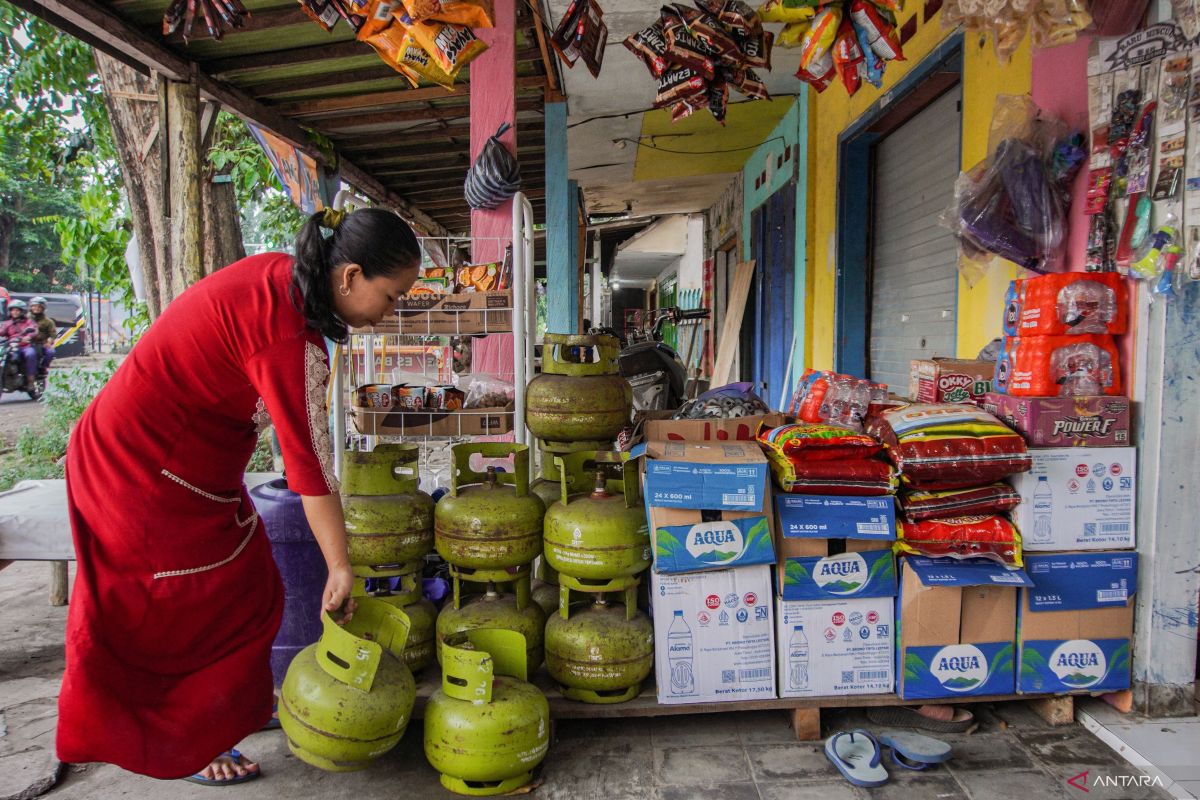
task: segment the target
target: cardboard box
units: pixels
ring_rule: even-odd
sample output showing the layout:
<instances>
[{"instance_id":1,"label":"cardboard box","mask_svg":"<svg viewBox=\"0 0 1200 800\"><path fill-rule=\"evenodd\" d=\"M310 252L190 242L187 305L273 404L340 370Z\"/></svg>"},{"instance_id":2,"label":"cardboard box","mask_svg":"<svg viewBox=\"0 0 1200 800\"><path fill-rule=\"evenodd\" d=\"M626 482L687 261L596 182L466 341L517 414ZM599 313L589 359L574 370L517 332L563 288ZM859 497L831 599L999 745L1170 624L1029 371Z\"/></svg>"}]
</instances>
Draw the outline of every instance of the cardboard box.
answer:
<instances>
[{"instance_id":1,"label":"cardboard box","mask_svg":"<svg viewBox=\"0 0 1200 800\"><path fill-rule=\"evenodd\" d=\"M984 409L993 414L1023 435L1031 448L1092 447L1116 447L1130 445L1130 402L1126 398L1101 396L1026 398L989 392L982 404Z\"/></svg>"},{"instance_id":2,"label":"cardboard box","mask_svg":"<svg viewBox=\"0 0 1200 800\"><path fill-rule=\"evenodd\" d=\"M775 657L770 566L756 566L672 576L651 571L650 590L655 636L655 668L658 684L658 703L677 704L775 698Z\"/></svg>"},{"instance_id":3,"label":"cardboard box","mask_svg":"<svg viewBox=\"0 0 1200 800\"><path fill-rule=\"evenodd\" d=\"M890 543L871 540L842 540L782 539L776 581L777 594L780 598L790 601L893 597L897 594L895 559ZM792 543L799 543L809 547L795 548Z\"/></svg>"},{"instance_id":4,"label":"cardboard box","mask_svg":"<svg viewBox=\"0 0 1200 800\"><path fill-rule=\"evenodd\" d=\"M995 369L995 362L941 358L911 361L909 395L915 401L927 403L979 403L985 394L991 392Z\"/></svg>"},{"instance_id":5,"label":"cardboard box","mask_svg":"<svg viewBox=\"0 0 1200 800\"><path fill-rule=\"evenodd\" d=\"M895 541L896 535L895 498L890 495L870 497L803 495L782 494L775 498L780 534L783 538L845 538Z\"/></svg>"},{"instance_id":6,"label":"cardboard box","mask_svg":"<svg viewBox=\"0 0 1200 800\"><path fill-rule=\"evenodd\" d=\"M646 441L689 441L693 442L716 441L754 441L760 427L764 424L771 428L779 427L787 423L787 417L779 413L775 413L730 419L673 420L669 418L674 412L651 412L643 424L643 436ZM664 418L655 419L656 414Z\"/></svg>"},{"instance_id":7,"label":"cardboard box","mask_svg":"<svg viewBox=\"0 0 1200 800\"><path fill-rule=\"evenodd\" d=\"M1014 476L1010 480L1023 500L1013 513L1013 518L1022 535L1024 550L1030 552L1121 549L1135 547L1136 497L1136 448L1072 448L1032 450L1032 471Z\"/></svg>"},{"instance_id":8,"label":"cardboard box","mask_svg":"<svg viewBox=\"0 0 1200 800\"><path fill-rule=\"evenodd\" d=\"M513 431L514 406L510 404L505 407L480 408L449 412L422 412L388 411L358 407L354 408L355 427L359 433L366 435L451 436L473 436L503 434Z\"/></svg>"},{"instance_id":9,"label":"cardboard box","mask_svg":"<svg viewBox=\"0 0 1200 800\"><path fill-rule=\"evenodd\" d=\"M900 593L897 601L899 619L897 692L904 700L1013 694L1015 687L1015 633L1017 588L1033 585L1023 571L1007 569L993 562L980 559L961 561L910 556L900 559Z\"/></svg>"},{"instance_id":10,"label":"cardboard box","mask_svg":"<svg viewBox=\"0 0 1200 800\"><path fill-rule=\"evenodd\" d=\"M891 693L894 682L894 604L890 597L879 598L839 599L793 602L778 599L776 608L779 687L779 697L829 696Z\"/></svg>"},{"instance_id":11,"label":"cardboard box","mask_svg":"<svg viewBox=\"0 0 1200 800\"><path fill-rule=\"evenodd\" d=\"M650 441L633 449L634 457L645 454L644 473L644 492L647 507L734 511L756 511L769 513L769 470L765 457L754 442L670 442Z\"/></svg>"},{"instance_id":12,"label":"cardboard box","mask_svg":"<svg viewBox=\"0 0 1200 800\"><path fill-rule=\"evenodd\" d=\"M512 331L513 296L511 290L437 295L403 296L398 302L398 311L385 317L378 325L368 329L354 329L354 333L372 333L414 335L499 333Z\"/></svg>"},{"instance_id":13,"label":"cardboard box","mask_svg":"<svg viewBox=\"0 0 1200 800\"><path fill-rule=\"evenodd\" d=\"M650 507L648 513L654 550L654 570L673 574L775 563L773 514L757 512L716 511Z\"/></svg>"},{"instance_id":14,"label":"cardboard box","mask_svg":"<svg viewBox=\"0 0 1200 800\"><path fill-rule=\"evenodd\" d=\"M1115 691L1130 688L1131 644L1137 576L1137 553L1101 552L1026 556L1026 569L1035 587L1022 590L1018 621L1019 693L1042 693Z\"/></svg>"}]
</instances>

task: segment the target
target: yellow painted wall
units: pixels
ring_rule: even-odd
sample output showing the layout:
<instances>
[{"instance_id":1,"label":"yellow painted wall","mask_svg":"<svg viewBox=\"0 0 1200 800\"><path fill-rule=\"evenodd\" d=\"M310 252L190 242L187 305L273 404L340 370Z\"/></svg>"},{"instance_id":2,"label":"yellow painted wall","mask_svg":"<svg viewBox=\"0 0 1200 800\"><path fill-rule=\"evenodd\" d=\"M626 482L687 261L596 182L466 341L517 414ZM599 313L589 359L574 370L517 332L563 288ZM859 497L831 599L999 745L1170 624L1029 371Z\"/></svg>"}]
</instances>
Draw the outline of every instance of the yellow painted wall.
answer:
<instances>
[{"instance_id":1,"label":"yellow painted wall","mask_svg":"<svg viewBox=\"0 0 1200 800\"><path fill-rule=\"evenodd\" d=\"M839 135L902 79L908 72L953 32L942 29L939 13L919 27L915 36L904 46L906 61L888 63L881 90L867 84L850 98L837 81L822 94L810 94L810 169L808 261L809 332L806 338L811 344L808 365L820 369L832 369L834 357L834 318L836 303L836 233ZM968 34L964 42L963 67L962 168L970 168L986 155L992 110L997 94L1022 94L1030 91L1032 62L1028 37L1007 66L997 63L991 39ZM957 357L972 357L1000 332L1005 292L1018 267L992 268L986 277L970 289L960 277L959 285ZM923 3L908 3L914 11L920 21Z\"/></svg>"}]
</instances>

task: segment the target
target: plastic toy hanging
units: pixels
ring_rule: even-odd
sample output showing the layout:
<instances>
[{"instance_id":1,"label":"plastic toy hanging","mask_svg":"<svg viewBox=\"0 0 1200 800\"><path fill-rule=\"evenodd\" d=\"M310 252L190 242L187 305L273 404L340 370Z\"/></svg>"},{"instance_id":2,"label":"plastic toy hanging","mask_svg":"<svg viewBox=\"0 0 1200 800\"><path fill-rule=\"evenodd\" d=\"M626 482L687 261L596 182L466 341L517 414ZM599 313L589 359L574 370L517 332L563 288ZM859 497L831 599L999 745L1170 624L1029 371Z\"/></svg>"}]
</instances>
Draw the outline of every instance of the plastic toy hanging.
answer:
<instances>
[{"instance_id":1,"label":"plastic toy hanging","mask_svg":"<svg viewBox=\"0 0 1200 800\"><path fill-rule=\"evenodd\" d=\"M1179 233L1178 222L1174 214L1168 214L1166 220L1149 238L1138 258L1130 263L1130 277L1146 281L1154 294L1168 298L1174 297L1176 293L1176 284L1186 277L1185 271L1176 270L1185 252L1179 241Z\"/></svg>"}]
</instances>

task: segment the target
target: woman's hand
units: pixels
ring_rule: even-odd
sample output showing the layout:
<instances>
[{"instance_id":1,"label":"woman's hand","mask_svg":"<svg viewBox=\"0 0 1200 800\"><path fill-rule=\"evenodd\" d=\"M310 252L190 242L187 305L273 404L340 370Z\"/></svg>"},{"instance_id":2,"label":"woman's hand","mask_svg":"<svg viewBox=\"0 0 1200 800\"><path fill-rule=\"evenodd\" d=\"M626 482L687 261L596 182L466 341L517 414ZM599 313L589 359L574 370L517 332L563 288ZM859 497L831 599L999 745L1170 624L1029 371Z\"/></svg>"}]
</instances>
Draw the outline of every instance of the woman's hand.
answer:
<instances>
[{"instance_id":1,"label":"woman's hand","mask_svg":"<svg viewBox=\"0 0 1200 800\"><path fill-rule=\"evenodd\" d=\"M344 625L351 620L357 605L351 594L354 578L349 565L341 565L330 568L322 600L322 610L333 615L340 609L344 612L340 619L335 618L339 623Z\"/></svg>"}]
</instances>

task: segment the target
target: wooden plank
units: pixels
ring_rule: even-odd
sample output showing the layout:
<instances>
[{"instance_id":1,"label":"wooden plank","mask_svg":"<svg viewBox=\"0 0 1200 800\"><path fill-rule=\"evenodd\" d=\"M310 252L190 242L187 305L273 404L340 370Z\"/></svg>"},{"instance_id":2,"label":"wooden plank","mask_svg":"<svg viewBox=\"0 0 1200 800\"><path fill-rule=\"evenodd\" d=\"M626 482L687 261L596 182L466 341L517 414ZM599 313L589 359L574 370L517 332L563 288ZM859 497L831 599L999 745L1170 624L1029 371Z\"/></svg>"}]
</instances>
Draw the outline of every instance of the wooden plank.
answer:
<instances>
[{"instance_id":1,"label":"wooden plank","mask_svg":"<svg viewBox=\"0 0 1200 800\"><path fill-rule=\"evenodd\" d=\"M720 387L729 383L732 369L733 359L739 345L739 335L750 286L754 274L755 262L751 261L739 263L735 269L734 278L727 301L725 320L718 346L717 356L711 382L712 387Z\"/></svg>"},{"instance_id":2,"label":"wooden plank","mask_svg":"<svg viewBox=\"0 0 1200 800\"><path fill-rule=\"evenodd\" d=\"M1075 720L1074 711L1074 701L1072 696L1056 696L1029 700L1029 707L1051 727L1060 727L1074 724Z\"/></svg>"},{"instance_id":3,"label":"wooden plank","mask_svg":"<svg viewBox=\"0 0 1200 800\"><path fill-rule=\"evenodd\" d=\"M314 46L212 59L202 63L205 72L215 77L223 78L242 72L308 64L331 60L374 55L374 51L367 45L354 40L350 40Z\"/></svg>"},{"instance_id":4,"label":"wooden plank","mask_svg":"<svg viewBox=\"0 0 1200 800\"><path fill-rule=\"evenodd\" d=\"M821 739L821 717L819 708L799 708L790 710L790 721L797 740L802 741L816 741Z\"/></svg>"},{"instance_id":5,"label":"wooden plank","mask_svg":"<svg viewBox=\"0 0 1200 800\"><path fill-rule=\"evenodd\" d=\"M259 32L275 28L304 24L313 24L307 14L298 6L272 10L255 11L244 20L241 27L228 29L224 32L223 39L235 38L240 34ZM201 41L212 39L201 19L196 23L189 41ZM174 44L186 44L178 31L166 39Z\"/></svg>"},{"instance_id":6,"label":"wooden plank","mask_svg":"<svg viewBox=\"0 0 1200 800\"><path fill-rule=\"evenodd\" d=\"M458 83L451 89L435 86L401 90L376 92L321 99L308 99L277 105L276 109L287 116L315 116L356 109L390 106L456 97L469 97L469 83ZM541 76L524 76L515 80L518 89L542 86Z\"/></svg>"},{"instance_id":7,"label":"wooden plank","mask_svg":"<svg viewBox=\"0 0 1200 800\"><path fill-rule=\"evenodd\" d=\"M447 120L468 118L475 107L472 102L448 105L420 109L367 113L339 116L321 120L313 125L324 130L343 130L347 129L383 126L394 128L405 123L434 120ZM542 101L538 99L529 99L516 102L517 111L542 111ZM421 130L422 134L429 132Z\"/></svg>"},{"instance_id":8,"label":"wooden plank","mask_svg":"<svg viewBox=\"0 0 1200 800\"><path fill-rule=\"evenodd\" d=\"M311 89L315 86L332 87L391 78L395 79L397 86L408 86L406 82L396 71L385 65L380 65L352 69L338 70L323 74L318 78L308 75L253 82L253 75L247 75L237 82L239 86L259 98L267 98L302 90Z\"/></svg>"},{"instance_id":9,"label":"wooden plank","mask_svg":"<svg viewBox=\"0 0 1200 800\"><path fill-rule=\"evenodd\" d=\"M549 51L547 44L548 34L543 23L543 13L538 0L528 0L528 6L534 18L535 33L544 68L546 73L545 80L547 87L546 98L548 102L559 102L566 99L557 76L557 56Z\"/></svg>"},{"instance_id":10,"label":"wooden plank","mask_svg":"<svg viewBox=\"0 0 1200 800\"><path fill-rule=\"evenodd\" d=\"M69 587L68 578L68 561L52 561L51 566L51 572L49 594L49 605L54 606L64 606L68 604Z\"/></svg>"}]
</instances>

